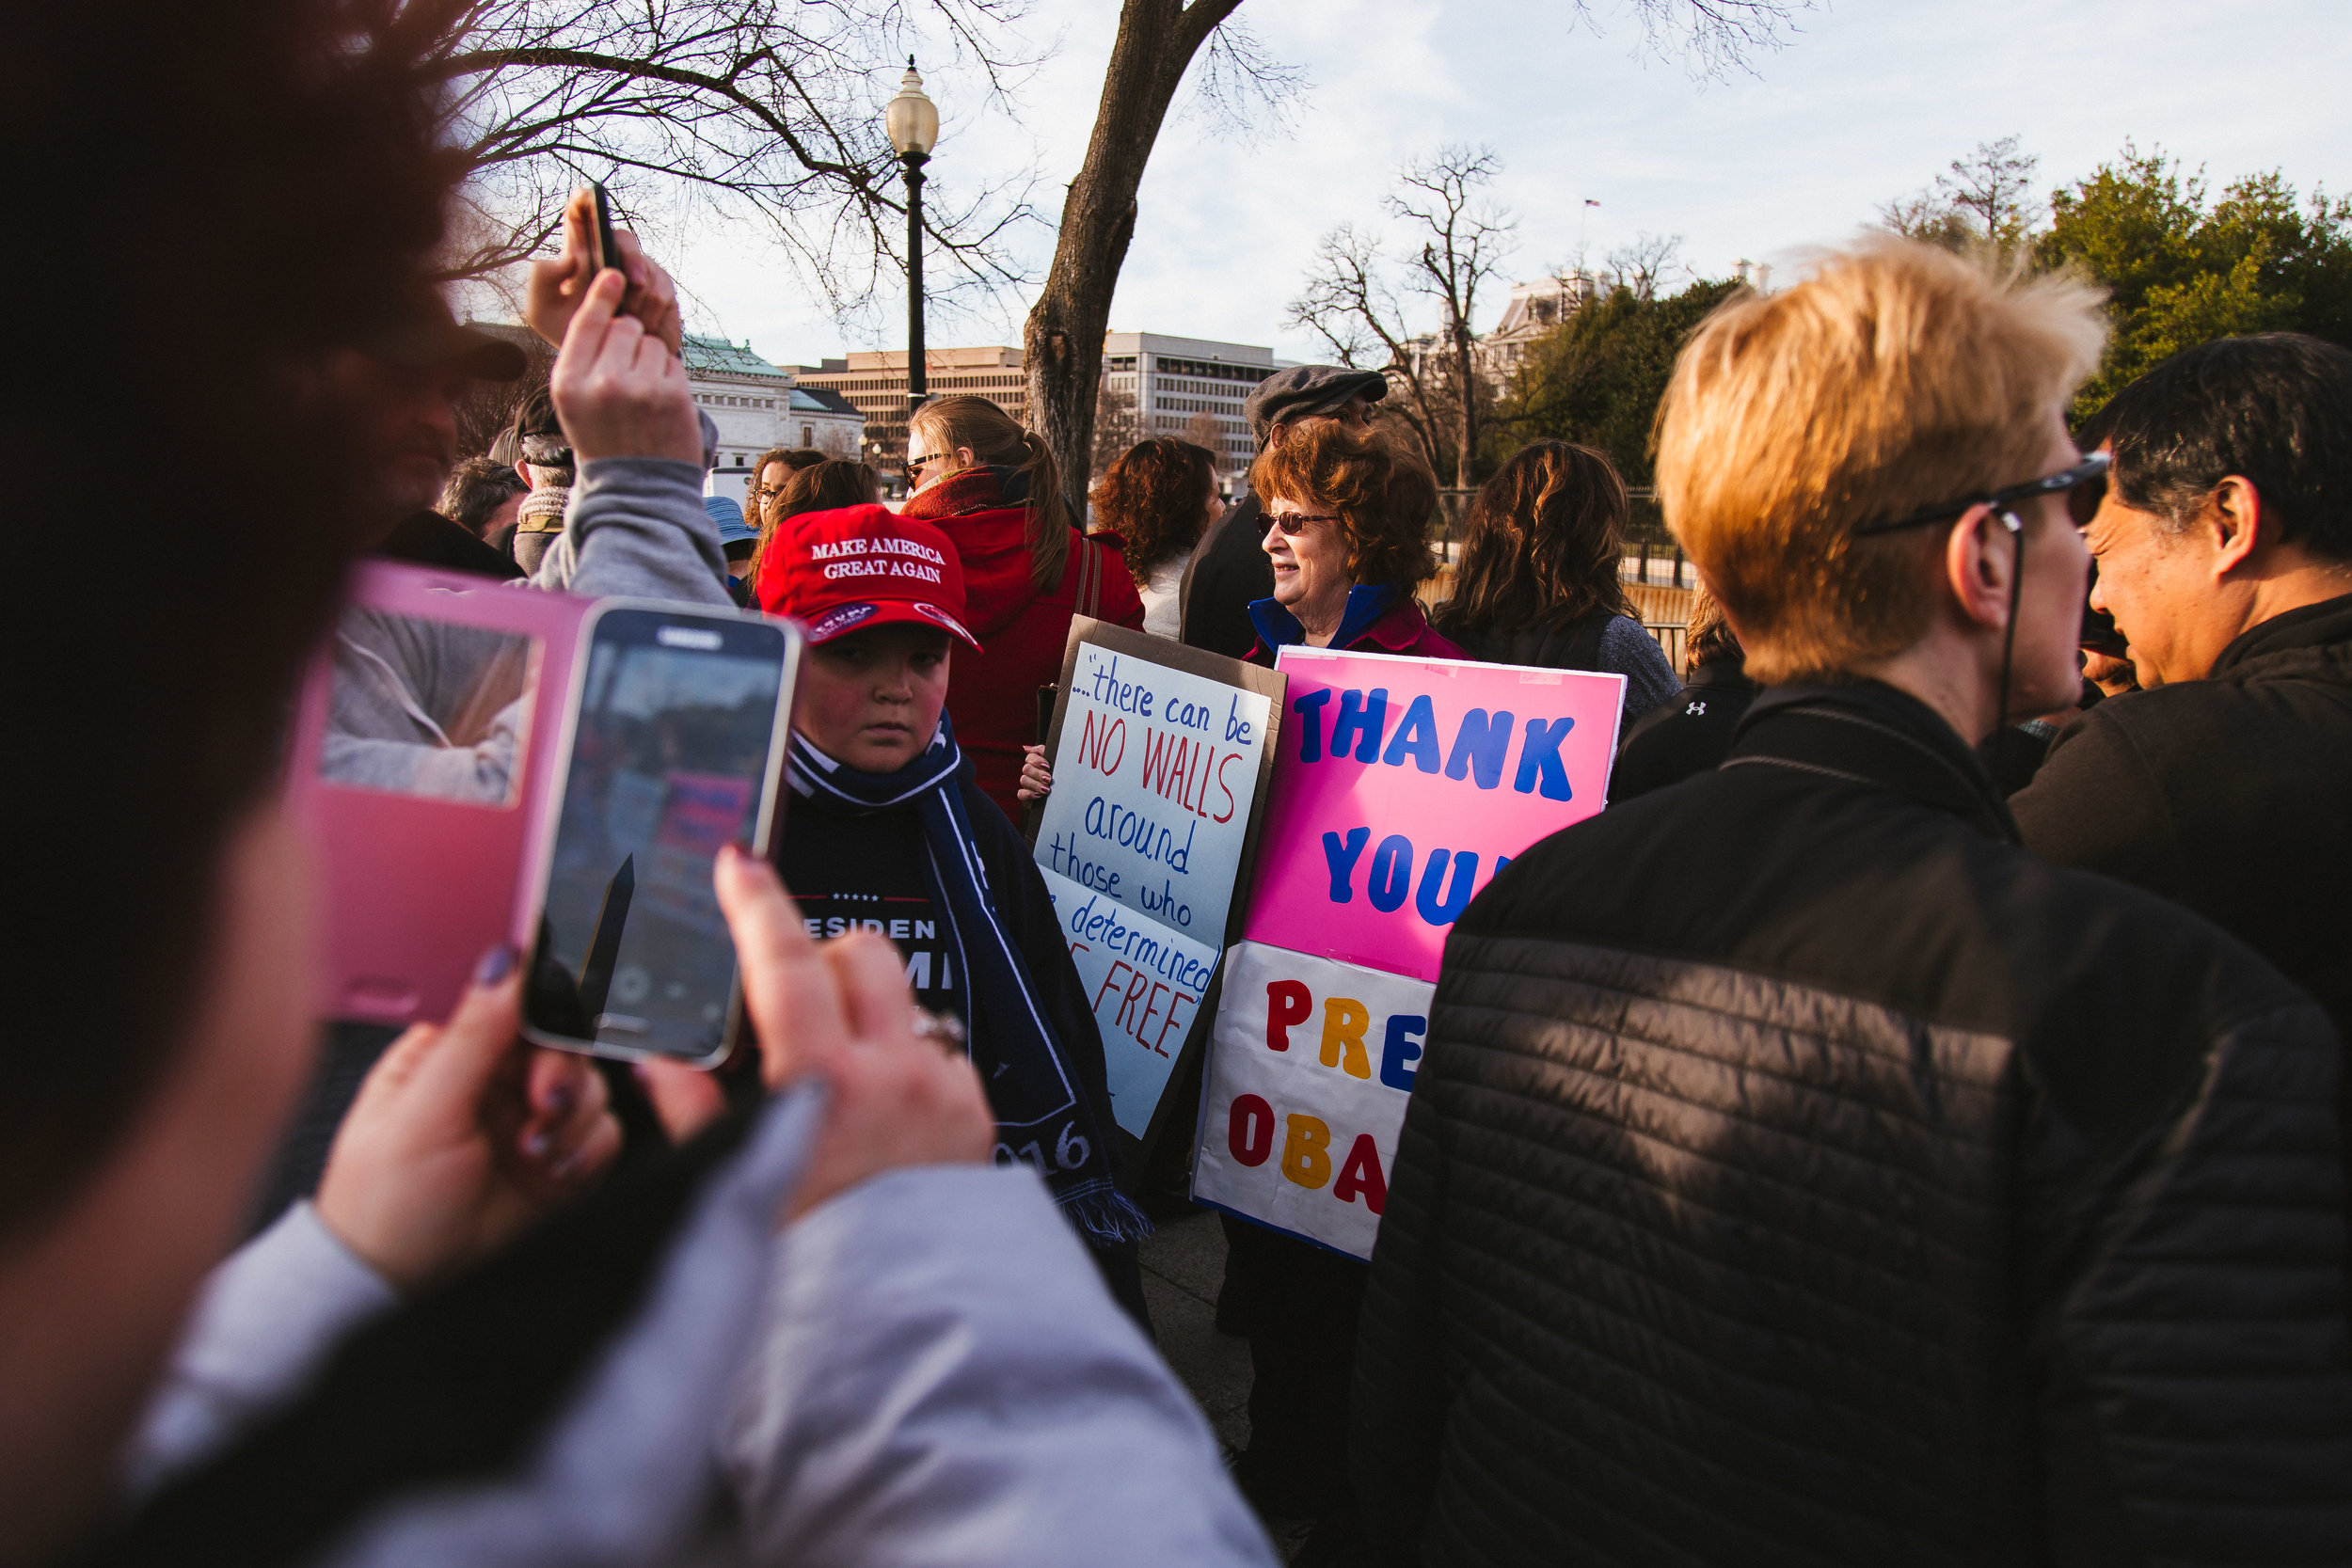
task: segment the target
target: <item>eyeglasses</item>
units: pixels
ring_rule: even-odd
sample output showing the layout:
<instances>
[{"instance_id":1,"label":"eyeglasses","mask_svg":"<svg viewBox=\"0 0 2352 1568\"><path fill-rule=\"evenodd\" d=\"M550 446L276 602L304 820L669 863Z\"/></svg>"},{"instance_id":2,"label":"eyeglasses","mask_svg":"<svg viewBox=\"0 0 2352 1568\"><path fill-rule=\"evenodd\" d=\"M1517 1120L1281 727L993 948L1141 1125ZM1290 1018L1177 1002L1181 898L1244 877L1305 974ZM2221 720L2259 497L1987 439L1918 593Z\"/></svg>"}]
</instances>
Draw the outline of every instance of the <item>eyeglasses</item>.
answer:
<instances>
[{"instance_id":1,"label":"eyeglasses","mask_svg":"<svg viewBox=\"0 0 2352 1568\"><path fill-rule=\"evenodd\" d=\"M1894 520L1865 525L1851 531L1853 537L1870 537L1956 517L1979 505L1992 506L2003 518L2004 526L2015 533L2020 524L2006 513L2017 501L2065 492L2071 518L2078 527L2087 525L2104 495L2112 460L2110 453L2100 451L2088 455L2074 466L2042 478L1951 502L1938 504Z\"/></svg>"},{"instance_id":2,"label":"eyeglasses","mask_svg":"<svg viewBox=\"0 0 2352 1568\"><path fill-rule=\"evenodd\" d=\"M946 454L926 454L918 456L911 454L904 461L904 468L908 474L913 475L930 463L941 460Z\"/></svg>"},{"instance_id":3,"label":"eyeglasses","mask_svg":"<svg viewBox=\"0 0 2352 1568\"><path fill-rule=\"evenodd\" d=\"M1270 513L1265 515L1265 521L1287 536L1295 536L1302 532L1306 524L1341 520L1337 515L1314 515L1296 513Z\"/></svg>"}]
</instances>

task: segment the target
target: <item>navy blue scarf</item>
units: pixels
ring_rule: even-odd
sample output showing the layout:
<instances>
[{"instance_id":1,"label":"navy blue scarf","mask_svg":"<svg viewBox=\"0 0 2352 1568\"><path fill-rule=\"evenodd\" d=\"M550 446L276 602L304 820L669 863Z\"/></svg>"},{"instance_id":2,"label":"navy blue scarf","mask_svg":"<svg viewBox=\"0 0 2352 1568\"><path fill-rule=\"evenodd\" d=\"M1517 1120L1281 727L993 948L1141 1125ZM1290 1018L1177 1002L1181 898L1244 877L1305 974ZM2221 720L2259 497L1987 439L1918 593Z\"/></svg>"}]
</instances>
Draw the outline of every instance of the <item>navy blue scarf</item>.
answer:
<instances>
[{"instance_id":1,"label":"navy blue scarf","mask_svg":"<svg viewBox=\"0 0 2352 1568\"><path fill-rule=\"evenodd\" d=\"M847 768L814 748L795 731L789 742L792 786L856 815L913 804L924 830L926 877L958 957L975 1018L967 1021L968 1048L998 1119L995 1157L999 1164L1022 1160L1041 1170L1057 1200L1084 1235L1105 1243L1138 1239L1150 1232L1150 1223L1113 1185L1108 1148L1062 1045L1032 991L1026 966L999 921L956 780L964 760L945 714L927 752L897 772L882 776Z\"/></svg>"}]
</instances>

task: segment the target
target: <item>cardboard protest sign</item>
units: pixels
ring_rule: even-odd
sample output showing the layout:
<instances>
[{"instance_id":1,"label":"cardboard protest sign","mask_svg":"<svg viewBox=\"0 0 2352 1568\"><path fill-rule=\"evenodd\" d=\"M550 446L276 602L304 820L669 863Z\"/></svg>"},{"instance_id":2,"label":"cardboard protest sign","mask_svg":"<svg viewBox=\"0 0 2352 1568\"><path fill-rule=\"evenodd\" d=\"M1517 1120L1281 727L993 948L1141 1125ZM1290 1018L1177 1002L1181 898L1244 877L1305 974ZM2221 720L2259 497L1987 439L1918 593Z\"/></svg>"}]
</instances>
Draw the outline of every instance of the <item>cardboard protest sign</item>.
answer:
<instances>
[{"instance_id":1,"label":"cardboard protest sign","mask_svg":"<svg viewBox=\"0 0 2352 1568\"><path fill-rule=\"evenodd\" d=\"M1192 1196L1252 1220L1368 1261L1387 1196L1389 1176L1425 1032L1434 987L1427 982L1245 941L1229 950L1206 1071Z\"/></svg>"},{"instance_id":2,"label":"cardboard protest sign","mask_svg":"<svg viewBox=\"0 0 2352 1568\"><path fill-rule=\"evenodd\" d=\"M1351 653L1291 646L1278 656L1288 687L1266 827L1244 933L1245 937L1434 981L1446 933L1473 895L1527 846L1601 809L1627 683L1616 674Z\"/></svg>"},{"instance_id":3,"label":"cardboard protest sign","mask_svg":"<svg viewBox=\"0 0 2352 1568\"><path fill-rule=\"evenodd\" d=\"M1230 939L1263 808L1284 685L1279 674L1084 617L1073 617L1048 747L1055 781L1037 828L1033 850L1102 1030L1115 1119L1132 1137L1147 1138L1221 951Z\"/></svg>"}]
</instances>

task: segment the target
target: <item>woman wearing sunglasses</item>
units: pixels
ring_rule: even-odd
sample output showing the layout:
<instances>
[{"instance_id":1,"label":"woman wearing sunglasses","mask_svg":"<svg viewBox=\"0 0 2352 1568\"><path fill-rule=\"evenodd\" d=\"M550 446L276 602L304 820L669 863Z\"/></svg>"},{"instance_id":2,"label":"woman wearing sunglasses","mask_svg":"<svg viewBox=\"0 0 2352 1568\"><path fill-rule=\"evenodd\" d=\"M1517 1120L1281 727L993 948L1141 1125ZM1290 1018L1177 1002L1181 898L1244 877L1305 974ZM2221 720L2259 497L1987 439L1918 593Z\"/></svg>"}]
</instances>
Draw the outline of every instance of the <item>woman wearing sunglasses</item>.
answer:
<instances>
[{"instance_id":1,"label":"woman wearing sunglasses","mask_svg":"<svg viewBox=\"0 0 2352 1568\"><path fill-rule=\"evenodd\" d=\"M1277 649L1291 644L1438 658L1467 658L1465 650L1434 629L1412 591L1435 573L1425 529L1437 507L1437 486L1428 467L1374 429L1315 420L1269 444L1253 464L1250 488L1262 498L1266 527L1262 544L1274 567L1275 594L1248 607L1259 639L1250 661L1271 666Z\"/></svg>"},{"instance_id":2,"label":"woman wearing sunglasses","mask_svg":"<svg viewBox=\"0 0 2352 1568\"><path fill-rule=\"evenodd\" d=\"M947 705L957 739L974 765L977 784L1008 816L1018 819L1023 744L1038 739L1038 690L1057 681L1073 612L1140 629L1145 610L1115 539L1083 539L1063 498L1057 466L1041 440L986 398L957 394L924 404L910 420L907 472L912 493L901 515L933 524L954 544L963 571L968 623L980 646L959 657L954 689Z\"/></svg>"}]
</instances>

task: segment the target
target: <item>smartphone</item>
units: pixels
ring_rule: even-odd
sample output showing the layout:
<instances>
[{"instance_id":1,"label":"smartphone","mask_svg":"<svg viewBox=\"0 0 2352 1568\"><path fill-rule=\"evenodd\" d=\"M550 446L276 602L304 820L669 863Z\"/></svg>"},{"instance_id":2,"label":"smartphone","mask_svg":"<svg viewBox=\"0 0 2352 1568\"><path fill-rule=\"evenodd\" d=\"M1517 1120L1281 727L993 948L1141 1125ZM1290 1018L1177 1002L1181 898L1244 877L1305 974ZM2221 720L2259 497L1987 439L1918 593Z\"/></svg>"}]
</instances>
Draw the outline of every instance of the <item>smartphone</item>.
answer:
<instances>
[{"instance_id":1,"label":"smartphone","mask_svg":"<svg viewBox=\"0 0 2352 1568\"><path fill-rule=\"evenodd\" d=\"M605 268L626 271L614 235L609 195L600 183L591 182L595 214L595 230L593 238L596 248L592 277Z\"/></svg>"},{"instance_id":2,"label":"smartphone","mask_svg":"<svg viewBox=\"0 0 2352 1568\"><path fill-rule=\"evenodd\" d=\"M536 935L525 989L524 1035L541 1044L630 1059L656 1058L712 1067L728 1055L741 1026L741 999L735 950L712 888L716 854L730 842L768 855L777 810L800 643L790 626L757 615L613 599L589 611L573 668L559 777L537 864L542 868Z\"/></svg>"}]
</instances>

